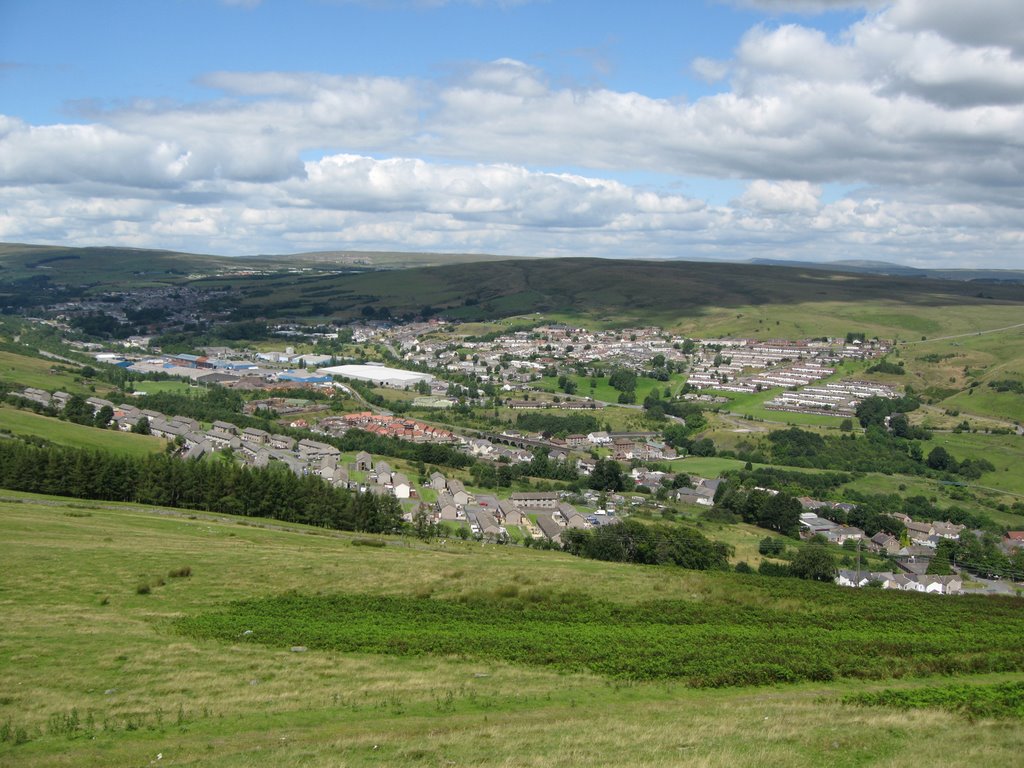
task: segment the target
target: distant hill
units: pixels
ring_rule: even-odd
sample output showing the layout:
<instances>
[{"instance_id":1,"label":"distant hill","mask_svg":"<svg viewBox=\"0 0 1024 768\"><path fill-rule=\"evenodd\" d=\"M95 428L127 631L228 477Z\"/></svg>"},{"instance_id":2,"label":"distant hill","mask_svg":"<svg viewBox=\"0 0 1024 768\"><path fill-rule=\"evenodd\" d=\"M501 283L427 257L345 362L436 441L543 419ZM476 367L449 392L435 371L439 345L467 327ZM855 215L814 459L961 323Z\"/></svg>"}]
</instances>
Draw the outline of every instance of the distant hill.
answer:
<instances>
[{"instance_id":1,"label":"distant hill","mask_svg":"<svg viewBox=\"0 0 1024 768\"><path fill-rule=\"evenodd\" d=\"M131 283L150 282L179 282L194 273L217 270L232 264L232 260L222 257L161 250L107 247L73 248L69 247L10 243L0 243L0 280L8 284L16 281L44 278L50 282L66 285L86 285L119 281Z\"/></svg>"},{"instance_id":2,"label":"distant hill","mask_svg":"<svg viewBox=\"0 0 1024 768\"><path fill-rule=\"evenodd\" d=\"M382 269L408 268L418 266L436 266L448 264L462 264L472 262L495 261L523 258L528 257L472 253L456 253L361 251L332 250L327 251L304 252L287 255L262 255L249 257L256 260L291 261L297 260L310 264Z\"/></svg>"},{"instance_id":3,"label":"distant hill","mask_svg":"<svg viewBox=\"0 0 1024 768\"><path fill-rule=\"evenodd\" d=\"M454 318L485 319L538 312L559 312L596 318L636 318L655 323L701 314L712 308L823 303L862 304L879 300L894 301L909 307L1024 302L1024 284L978 284L961 281L829 271L817 268L744 264L563 258L485 262L336 276L268 281L243 287L243 294L251 289L250 300L273 314L303 313L302 306L317 305L323 314L355 314L386 309L394 316L429 308Z\"/></svg>"},{"instance_id":4,"label":"distant hill","mask_svg":"<svg viewBox=\"0 0 1024 768\"><path fill-rule=\"evenodd\" d=\"M790 260L760 258L749 260L751 264L771 266L786 266L836 271L859 272L882 275L925 277L949 280L1007 282L1024 283L1024 270L964 269L941 269L919 268L879 261L865 260L848 260L818 263Z\"/></svg>"},{"instance_id":5,"label":"distant hill","mask_svg":"<svg viewBox=\"0 0 1024 768\"><path fill-rule=\"evenodd\" d=\"M946 271L876 274L892 265L869 263L844 264L841 269L804 263L770 264L586 258L501 258L478 254L415 254L344 251L238 258L130 248L79 248L0 243L0 301L18 307L20 298L67 300L87 291L189 283L198 288L232 289L236 319L268 318L289 319L441 315L455 319L478 320L542 313L609 325L654 324L703 332L818 335L845 316L841 329L855 326L878 333L932 334L1001 326L1006 308L1024 309L1024 284L1016 271L950 271L959 277L945 280ZM948 308L956 306L965 322L950 326Z\"/></svg>"},{"instance_id":6,"label":"distant hill","mask_svg":"<svg viewBox=\"0 0 1024 768\"><path fill-rule=\"evenodd\" d=\"M0 243L0 283L9 284L24 280L64 285L85 286L175 284L199 275L215 275L243 270L276 270L303 269L317 271L391 269L506 259L510 257L476 254L334 251L236 257L188 253L166 250L116 247L74 247L9 243Z\"/></svg>"}]
</instances>

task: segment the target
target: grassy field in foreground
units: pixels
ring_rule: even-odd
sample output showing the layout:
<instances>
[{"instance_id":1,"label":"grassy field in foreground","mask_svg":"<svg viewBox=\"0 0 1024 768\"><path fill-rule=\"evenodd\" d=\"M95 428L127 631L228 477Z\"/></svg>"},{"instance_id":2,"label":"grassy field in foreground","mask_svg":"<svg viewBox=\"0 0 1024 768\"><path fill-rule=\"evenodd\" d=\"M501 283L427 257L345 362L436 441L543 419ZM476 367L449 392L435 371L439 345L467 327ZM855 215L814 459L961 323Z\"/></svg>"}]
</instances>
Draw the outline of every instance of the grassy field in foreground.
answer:
<instances>
[{"instance_id":1,"label":"grassy field in foreground","mask_svg":"<svg viewBox=\"0 0 1024 768\"><path fill-rule=\"evenodd\" d=\"M843 680L757 688L695 690L677 681L636 682L470 655L385 655L327 650L290 651L289 646L248 642L240 625L235 640L195 639L175 630L178 619L223 611L228 601L272 598L292 590L315 599L317 592L382 595L434 603L510 583L527 592L556 583L560 589L629 607L654 598L701 607L763 607L800 613L802 600L786 595L780 580L766 592L742 588L738 577L583 561L555 553L451 542L446 547L352 546L352 536L255 521L0 494L17 502L0 501L0 690L0 763L6 766L208 765L213 766L525 765L536 766L892 766L908 763L998 767L1018 765L1024 737L1018 720L967 717L943 710L872 708L842 704L843 697L872 690L914 690L947 678L869 682ZM889 595L864 617L885 627L928 597ZM953 681L991 684L1024 679L1021 673L956 676ZM813 591L839 603L848 593L823 586ZM934 598L930 609L960 611L955 601ZM1018 603L990 603L1002 613ZM188 567L189 577L170 576Z\"/></svg>"},{"instance_id":2,"label":"grassy field in foreground","mask_svg":"<svg viewBox=\"0 0 1024 768\"><path fill-rule=\"evenodd\" d=\"M0 429L18 435L37 436L56 444L75 448L94 449L136 455L158 452L164 449L167 443L162 439L155 437L94 428L40 415L31 411L21 410L8 406L0 406Z\"/></svg>"}]
</instances>

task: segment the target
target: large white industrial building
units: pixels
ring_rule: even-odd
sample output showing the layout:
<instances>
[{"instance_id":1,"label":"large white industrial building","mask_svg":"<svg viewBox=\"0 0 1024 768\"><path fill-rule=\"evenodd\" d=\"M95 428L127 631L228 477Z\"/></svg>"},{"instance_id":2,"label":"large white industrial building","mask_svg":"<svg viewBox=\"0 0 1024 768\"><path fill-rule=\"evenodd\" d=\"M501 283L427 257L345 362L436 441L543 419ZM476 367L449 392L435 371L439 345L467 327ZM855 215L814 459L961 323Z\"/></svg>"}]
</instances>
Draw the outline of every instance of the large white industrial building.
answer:
<instances>
[{"instance_id":1,"label":"large white industrial building","mask_svg":"<svg viewBox=\"0 0 1024 768\"><path fill-rule=\"evenodd\" d=\"M391 368L382 365L366 364L350 364L320 368L316 371L321 374L345 377L350 379L369 382L381 386L401 388L408 386L412 386L421 381L430 382L435 378L430 374Z\"/></svg>"}]
</instances>

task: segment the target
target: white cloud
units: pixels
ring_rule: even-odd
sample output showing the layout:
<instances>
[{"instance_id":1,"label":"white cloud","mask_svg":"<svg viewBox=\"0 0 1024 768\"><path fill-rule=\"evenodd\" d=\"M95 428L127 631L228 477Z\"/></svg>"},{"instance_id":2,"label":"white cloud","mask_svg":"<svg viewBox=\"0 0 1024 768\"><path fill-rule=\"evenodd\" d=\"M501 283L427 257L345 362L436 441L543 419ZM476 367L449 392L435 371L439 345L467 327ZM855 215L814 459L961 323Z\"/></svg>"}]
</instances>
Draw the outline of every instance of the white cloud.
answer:
<instances>
[{"instance_id":1,"label":"white cloud","mask_svg":"<svg viewBox=\"0 0 1024 768\"><path fill-rule=\"evenodd\" d=\"M774 183L763 180L752 181L738 202L743 208L768 213L812 213L818 210L820 206L821 188L804 181L785 181Z\"/></svg>"},{"instance_id":2,"label":"white cloud","mask_svg":"<svg viewBox=\"0 0 1024 768\"><path fill-rule=\"evenodd\" d=\"M530 253L679 254L807 254L820 257L988 259L1012 266L1021 258L1020 211L1024 203L1024 62L1014 42L1018 24L996 24L997 12L1013 11L998 1L966 4L901 0L831 36L805 25L756 26L741 38L730 61L695 60L693 70L713 82L728 78L720 92L691 101L602 88L569 88L553 85L543 70L509 58L481 63L438 81L286 72L213 72L199 80L212 94L206 101L172 104L145 102L82 112L83 123L34 126L0 115L0 238L44 241L110 242L237 252L319 247L438 248ZM627 183L638 170L671 176L748 180L744 193L727 206ZM823 202L822 184L859 189L840 201Z\"/></svg>"},{"instance_id":3,"label":"white cloud","mask_svg":"<svg viewBox=\"0 0 1024 768\"><path fill-rule=\"evenodd\" d=\"M698 57L691 63L691 68L696 75L703 80L710 83L718 82L723 79L729 74L730 68L728 62L720 61L702 57Z\"/></svg>"},{"instance_id":4,"label":"white cloud","mask_svg":"<svg viewBox=\"0 0 1024 768\"><path fill-rule=\"evenodd\" d=\"M965 45L978 46L994 45L1012 47L1019 53L1024 49L1024 5L1016 0L977 0L967 3L957 0L898 0L886 14L887 20L895 26L913 32L934 31L953 42Z\"/></svg>"}]
</instances>

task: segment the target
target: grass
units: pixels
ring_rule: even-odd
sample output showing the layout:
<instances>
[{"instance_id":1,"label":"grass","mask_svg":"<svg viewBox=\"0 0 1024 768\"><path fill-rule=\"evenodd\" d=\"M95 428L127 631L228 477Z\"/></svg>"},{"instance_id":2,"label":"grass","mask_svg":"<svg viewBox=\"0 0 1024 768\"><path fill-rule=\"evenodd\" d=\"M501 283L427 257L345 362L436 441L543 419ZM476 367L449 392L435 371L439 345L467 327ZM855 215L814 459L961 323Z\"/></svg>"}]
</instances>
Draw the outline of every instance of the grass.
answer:
<instances>
[{"instance_id":1,"label":"grass","mask_svg":"<svg viewBox=\"0 0 1024 768\"><path fill-rule=\"evenodd\" d=\"M737 470L742 470L746 462L726 457L697 457L693 456L667 462L673 472L683 472L708 478L714 478L720 476L728 471ZM754 464L754 468L768 465Z\"/></svg>"},{"instance_id":2,"label":"grass","mask_svg":"<svg viewBox=\"0 0 1024 768\"><path fill-rule=\"evenodd\" d=\"M3 405L0 409L0 430L6 430L12 434L22 436L37 436L56 444L75 448L96 449L139 456L164 450L167 442L157 437L120 432L116 430L100 429L72 423Z\"/></svg>"},{"instance_id":3,"label":"grass","mask_svg":"<svg viewBox=\"0 0 1024 768\"><path fill-rule=\"evenodd\" d=\"M134 381L131 386L135 391L150 394L169 392L177 394L192 395L197 395L204 391L200 388L183 381L169 381Z\"/></svg>"},{"instance_id":4,"label":"grass","mask_svg":"<svg viewBox=\"0 0 1024 768\"><path fill-rule=\"evenodd\" d=\"M974 415L1000 419L1003 423L1024 421L1024 399L1011 393L999 393L987 386L988 381L1024 378L1024 328L1014 328L994 333L920 342L904 346L900 351L908 372L906 382L933 399L941 408L960 411L964 416ZM989 327L1007 326L1020 321L1014 313L1008 313L1004 319ZM981 384L972 389L973 382Z\"/></svg>"},{"instance_id":5,"label":"grass","mask_svg":"<svg viewBox=\"0 0 1024 768\"><path fill-rule=\"evenodd\" d=\"M74 393L87 394L87 389L75 375L57 370L67 367L68 363L46 360L5 351L0 351L0 380L18 384L23 387L34 387L50 391L61 389Z\"/></svg>"},{"instance_id":6,"label":"grass","mask_svg":"<svg viewBox=\"0 0 1024 768\"><path fill-rule=\"evenodd\" d=\"M850 681L789 685L766 689L694 690L670 681L632 682L491 660L430 656L391 656L318 650L301 653L251 642L193 639L175 634L172 624L181 617L220 610L226 601L278 595L292 589L311 594L331 583L353 593L404 595L426 588L438 599L455 598L489 584L514 584L527 591L553 582L583 594L631 603L654 596L700 602L756 599L722 578L697 573L576 560L564 555L449 540L445 547L353 547L349 537L284 524L262 529L255 520L166 514L112 504L90 506L5 493L19 502L0 501L0 559L6 564L0 584L0 722L24 733L26 742L0 741L0 764L14 766L80 765L95 766L164 763L222 766L376 765L393 764L704 766L849 766L919 764L1015 766L1024 745L1022 729L984 718L971 721L956 712L855 707L841 702L842 697L876 689L912 690L922 684L912 679L878 684ZM190 578L171 578L142 596L134 591L185 564L192 570ZM1023 680L1020 674L963 676L957 680L990 684Z\"/></svg>"},{"instance_id":7,"label":"grass","mask_svg":"<svg viewBox=\"0 0 1024 768\"><path fill-rule=\"evenodd\" d=\"M577 387L575 395L579 397L591 397L596 400L611 403L617 403L620 392L609 385L607 377L593 379L589 377L574 375L568 375L569 379L576 383ZM683 374L672 374L669 381L663 382L644 377L638 377L635 398L637 403L641 403L656 387L663 396L666 388L671 389L673 395L677 394L687 379ZM531 383L539 389L558 394L563 394L559 388L557 377L544 377ZM597 386L591 387L592 380Z\"/></svg>"},{"instance_id":8,"label":"grass","mask_svg":"<svg viewBox=\"0 0 1024 768\"><path fill-rule=\"evenodd\" d=\"M958 393L943 400L941 404L944 408L961 411L961 418L974 414L999 418L1017 423L1024 423L1024 398L1011 392L999 392L986 386L981 386Z\"/></svg>"},{"instance_id":9,"label":"grass","mask_svg":"<svg viewBox=\"0 0 1024 768\"><path fill-rule=\"evenodd\" d=\"M1016 435L994 435L990 434L962 432L936 434L928 445L944 446L957 460L986 458L997 468L995 472L987 473L976 481L970 481L971 484L993 487L1013 493L1024 494L1024 476L1020 471L1022 451L1024 451L1024 438Z\"/></svg>"}]
</instances>

